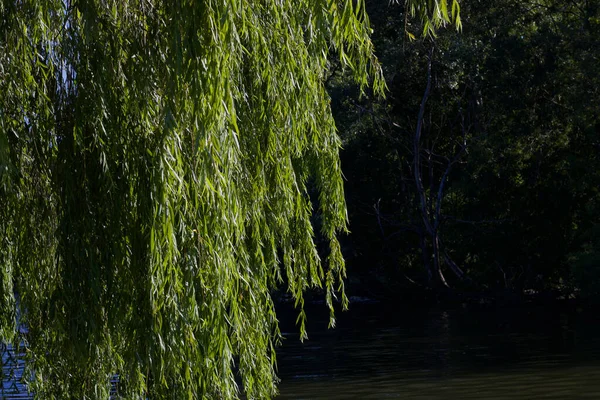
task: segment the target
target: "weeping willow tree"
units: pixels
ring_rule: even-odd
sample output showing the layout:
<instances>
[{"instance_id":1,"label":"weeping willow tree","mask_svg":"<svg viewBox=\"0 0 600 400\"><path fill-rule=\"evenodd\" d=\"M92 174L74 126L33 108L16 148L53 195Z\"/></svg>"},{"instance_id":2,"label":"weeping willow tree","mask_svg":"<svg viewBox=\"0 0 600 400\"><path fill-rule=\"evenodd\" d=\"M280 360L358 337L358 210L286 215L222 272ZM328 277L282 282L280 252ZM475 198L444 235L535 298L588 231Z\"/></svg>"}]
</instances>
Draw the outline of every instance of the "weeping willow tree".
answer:
<instances>
[{"instance_id":1,"label":"weeping willow tree","mask_svg":"<svg viewBox=\"0 0 600 400\"><path fill-rule=\"evenodd\" d=\"M417 19L422 25L422 34L435 36L435 32L440 28L445 26L451 21L459 31L462 27L460 15L460 4L458 0L451 0L449 12L449 7L448 0L405 0L406 11L405 15L413 18L417 17ZM408 19L405 19L405 25L406 31L409 36L414 39L415 35L408 30ZM399 2L399 0L394 1Z\"/></svg>"},{"instance_id":2,"label":"weeping willow tree","mask_svg":"<svg viewBox=\"0 0 600 400\"><path fill-rule=\"evenodd\" d=\"M119 396L126 398L235 398L243 392L250 398L268 398L276 393L274 347L280 335L270 290L283 283L296 301L302 336L304 332L303 290L321 286L331 311L336 292L346 304L343 292L344 264L336 234L346 231L346 214L338 153L339 145L324 84L329 57L337 56L362 88L371 83L375 92L383 93L383 82L369 37L370 30L362 0L221 0L201 1L153 0L0 0L0 340L14 341L20 327L26 327L27 360L32 372L30 386L39 398L108 398L111 377L119 376ZM315 237L328 245L325 252L317 252ZM435 10L428 18L449 19Z\"/></svg>"}]
</instances>

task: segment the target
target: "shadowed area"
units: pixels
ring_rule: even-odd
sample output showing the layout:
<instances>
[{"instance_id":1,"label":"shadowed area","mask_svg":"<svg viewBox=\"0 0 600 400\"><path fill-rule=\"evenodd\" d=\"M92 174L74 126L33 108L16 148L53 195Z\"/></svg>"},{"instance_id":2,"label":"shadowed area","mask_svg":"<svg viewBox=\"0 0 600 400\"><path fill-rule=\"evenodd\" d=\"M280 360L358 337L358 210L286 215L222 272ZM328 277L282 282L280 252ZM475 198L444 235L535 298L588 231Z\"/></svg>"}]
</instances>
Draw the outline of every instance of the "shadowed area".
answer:
<instances>
[{"instance_id":1,"label":"shadowed area","mask_svg":"<svg viewBox=\"0 0 600 400\"><path fill-rule=\"evenodd\" d=\"M309 327L309 340L300 344L292 326L278 354L279 373L282 378L279 399L375 399L386 398L445 399L572 398L598 398L600 394L600 324L597 316L575 310L539 307L474 309L470 308L410 310L393 309L372 304L354 304L348 313L340 313L336 330L326 330L326 316L313 309L310 315L314 316Z\"/></svg>"}]
</instances>

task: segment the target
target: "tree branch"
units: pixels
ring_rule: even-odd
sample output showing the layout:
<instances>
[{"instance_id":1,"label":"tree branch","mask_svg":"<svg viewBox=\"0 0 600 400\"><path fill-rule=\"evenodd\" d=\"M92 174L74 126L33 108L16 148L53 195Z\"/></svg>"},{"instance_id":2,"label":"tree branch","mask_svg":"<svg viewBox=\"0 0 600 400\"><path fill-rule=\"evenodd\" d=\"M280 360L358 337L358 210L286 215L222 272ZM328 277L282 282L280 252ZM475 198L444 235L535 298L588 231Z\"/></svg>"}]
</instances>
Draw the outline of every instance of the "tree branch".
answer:
<instances>
[{"instance_id":1,"label":"tree branch","mask_svg":"<svg viewBox=\"0 0 600 400\"><path fill-rule=\"evenodd\" d=\"M421 176L420 159L420 153L419 149L421 140L422 131L425 108L431 89L431 75L433 52L434 48L432 47L429 55L427 71L427 82L420 106L413 144L414 159L413 160L413 170L418 193L422 217L424 223L427 230L431 233L434 231L429 220L427 208L427 200L426 200Z\"/></svg>"}]
</instances>

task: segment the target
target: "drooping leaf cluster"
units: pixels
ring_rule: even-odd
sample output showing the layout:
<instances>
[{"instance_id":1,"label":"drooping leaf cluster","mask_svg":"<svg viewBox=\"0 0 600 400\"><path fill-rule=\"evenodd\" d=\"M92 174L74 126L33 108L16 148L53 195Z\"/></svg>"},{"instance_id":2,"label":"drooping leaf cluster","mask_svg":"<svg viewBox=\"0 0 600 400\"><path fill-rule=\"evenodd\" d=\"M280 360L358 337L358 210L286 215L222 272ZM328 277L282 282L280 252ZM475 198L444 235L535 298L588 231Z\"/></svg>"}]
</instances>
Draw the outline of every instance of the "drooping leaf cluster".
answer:
<instances>
[{"instance_id":1,"label":"drooping leaf cluster","mask_svg":"<svg viewBox=\"0 0 600 400\"><path fill-rule=\"evenodd\" d=\"M369 24L362 1L260 1L238 0L198 1L1 0L0 13L0 340L12 340L19 325L27 328L28 361L33 373L31 387L39 398L108 398L111 377L118 373L118 396L125 398L235 398L243 391L250 398L267 398L276 393L274 346L280 337L271 292L283 280L301 310L305 288L322 286L331 309L335 291L343 289L344 264L336 235L346 229L346 214L338 153L339 143L323 81L333 52L363 87L372 82L375 91L382 93L382 81L369 36ZM328 245L320 256L315 245L316 234ZM320 232L313 231L313 218L318 218ZM304 313L300 311L300 330L304 333Z\"/></svg>"},{"instance_id":2,"label":"drooping leaf cluster","mask_svg":"<svg viewBox=\"0 0 600 400\"><path fill-rule=\"evenodd\" d=\"M405 10L404 17L404 23L405 33L412 39L416 39L416 35L412 33L409 27L409 16L418 22L422 27L422 36L432 35L436 36L436 31L450 23L454 25L458 31L462 26L460 14L460 2L457 0L451 0L450 5L448 0L429 0L425 1L415 0L404 0L404 6ZM392 0L391 3L399 4L401 0Z\"/></svg>"}]
</instances>

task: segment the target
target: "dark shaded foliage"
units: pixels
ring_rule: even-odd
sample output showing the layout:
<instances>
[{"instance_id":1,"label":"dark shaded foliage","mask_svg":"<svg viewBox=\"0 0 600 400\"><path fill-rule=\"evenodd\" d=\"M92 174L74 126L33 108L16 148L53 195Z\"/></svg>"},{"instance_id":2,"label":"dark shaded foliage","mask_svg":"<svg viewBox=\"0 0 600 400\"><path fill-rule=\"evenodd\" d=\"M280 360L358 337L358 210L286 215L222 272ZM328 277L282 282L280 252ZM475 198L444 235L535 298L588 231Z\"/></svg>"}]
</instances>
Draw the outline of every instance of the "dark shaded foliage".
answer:
<instances>
[{"instance_id":1,"label":"dark shaded foliage","mask_svg":"<svg viewBox=\"0 0 600 400\"><path fill-rule=\"evenodd\" d=\"M599 221L600 153L600 47L600 3L596 1L478 1L463 4L463 31L458 33L446 29L434 37L411 41L402 33L405 26L404 7L374 0L367 4L373 23L375 48L382 64L390 92L383 102L368 96L359 101L353 100L352 86L339 81L333 88L334 110L343 141L342 164L345 177L352 236L348 245L350 275L383 291L387 287L435 286L428 276L427 265L434 262L433 242L424 225L414 174L414 141L420 106L426 86L428 57L431 53L432 86L425 108L422 137L419 142L419 169L429 210L425 212L432 223L439 219L439 232L441 269L451 287L477 291L514 290L520 292L527 289L593 292L589 287L597 285L598 243L592 238ZM440 185L442 190L440 215L435 214ZM456 268L465 272L464 278Z\"/></svg>"}]
</instances>

